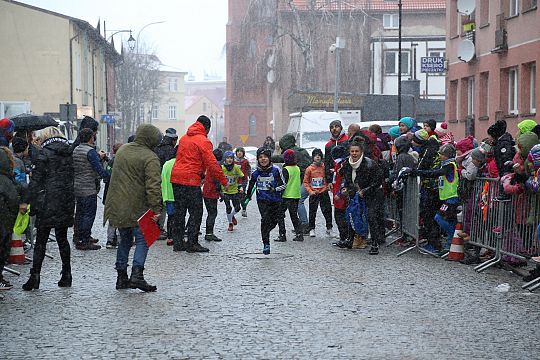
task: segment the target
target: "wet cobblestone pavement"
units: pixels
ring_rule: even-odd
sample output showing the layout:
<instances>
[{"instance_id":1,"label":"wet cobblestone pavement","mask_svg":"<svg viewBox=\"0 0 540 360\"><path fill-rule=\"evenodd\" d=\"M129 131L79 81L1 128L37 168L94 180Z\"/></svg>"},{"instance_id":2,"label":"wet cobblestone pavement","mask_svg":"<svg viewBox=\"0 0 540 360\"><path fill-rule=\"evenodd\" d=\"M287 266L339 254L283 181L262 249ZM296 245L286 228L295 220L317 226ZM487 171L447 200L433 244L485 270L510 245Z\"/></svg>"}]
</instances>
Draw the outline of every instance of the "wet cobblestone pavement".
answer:
<instances>
[{"instance_id":1,"label":"wet cobblestone pavement","mask_svg":"<svg viewBox=\"0 0 540 360\"><path fill-rule=\"evenodd\" d=\"M56 259L46 259L43 267L40 290L24 293L20 287L27 279L30 265L11 266L22 272L22 276L5 275L16 286L0 302L2 348L0 358L11 359L79 359L96 358L181 359L220 358L267 359L528 359L539 358L537 346L540 295L521 290L520 277L500 269L492 269L480 274L474 272L472 267L449 262L412 252L399 258L395 256L401 248L394 246L382 248L380 256L368 256L368 250L342 250L330 245L331 240L323 236L324 228L318 228L319 237L307 238L303 243L293 242L288 218L288 242L282 243L272 242L272 255L262 256L257 207L252 202L248 210L249 218L239 218L239 224L232 233L227 233L225 216L221 204L216 229L223 242L217 243L200 242L211 249L209 254L175 253L160 240L150 250L145 273L147 280L159 288L156 293L143 293L137 290L115 290L115 250L83 251L72 249L73 287L68 289L57 288L61 264L55 242L49 244L49 251ZM101 207L93 231L105 246L106 231L101 226ZM500 294L494 288L501 283L510 283L511 290Z\"/></svg>"}]
</instances>

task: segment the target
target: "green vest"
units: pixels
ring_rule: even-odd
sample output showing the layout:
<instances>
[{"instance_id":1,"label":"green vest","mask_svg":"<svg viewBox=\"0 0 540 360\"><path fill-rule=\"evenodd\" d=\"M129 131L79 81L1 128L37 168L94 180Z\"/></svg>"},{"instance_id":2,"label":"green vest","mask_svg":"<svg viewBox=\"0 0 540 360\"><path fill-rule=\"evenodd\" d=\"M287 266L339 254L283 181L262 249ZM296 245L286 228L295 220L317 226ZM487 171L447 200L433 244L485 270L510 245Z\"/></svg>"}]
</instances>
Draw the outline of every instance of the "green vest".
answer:
<instances>
[{"instance_id":1,"label":"green vest","mask_svg":"<svg viewBox=\"0 0 540 360\"><path fill-rule=\"evenodd\" d=\"M161 181L162 196L163 202L171 201L172 202L175 200L174 197L172 185L170 181L171 173L175 162L175 158L167 161L163 166L161 175L162 183Z\"/></svg>"},{"instance_id":2,"label":"green vest","mask_svg":"<svg viewBox=\"0 0 540 360\"><path fill-rule=\"evenodd\" d=\"M300 168L296 165L291 165L293 166L288 165L288 166L283 167L287 169L289 176L285 191L283 192L282 198L296 199L300 199L301 195L300 189L301 185L300 176Z\"/></svg>"},{"instance_id":3,"label":"green vest","mask_svg":"<svg viewBox=\"0 0 540 360\"><path fill-rule=\"evenodd\" d=\"M449 182L446 175L444 175L439 177L439 196L440 200L445 200L459 196L458 195L458 189L459 179L458 175L457 166L455 162L451 162L454 169L453 180Z\"/></svg>"}]
</instances>

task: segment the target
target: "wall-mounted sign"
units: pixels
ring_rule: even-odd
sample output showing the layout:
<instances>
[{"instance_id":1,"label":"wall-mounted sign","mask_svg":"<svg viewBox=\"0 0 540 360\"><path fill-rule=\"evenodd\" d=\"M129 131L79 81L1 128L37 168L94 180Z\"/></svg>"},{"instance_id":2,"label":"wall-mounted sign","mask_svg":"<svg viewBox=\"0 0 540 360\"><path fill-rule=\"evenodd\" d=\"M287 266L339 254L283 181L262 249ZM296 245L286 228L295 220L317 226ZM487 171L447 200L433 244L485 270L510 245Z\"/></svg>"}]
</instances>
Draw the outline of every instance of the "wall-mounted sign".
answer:
<instances>
[{"instance_id":1,"label":"wall-mounted sign","mask_svg":"<svg viewBox=\"0 0 540 360\"><path fill-rule=\"evenodd\" d=\"M443 57L421 57L421 72L424 73L441 73L445 72L445 58Z\"/></svg>"}]
</instances>

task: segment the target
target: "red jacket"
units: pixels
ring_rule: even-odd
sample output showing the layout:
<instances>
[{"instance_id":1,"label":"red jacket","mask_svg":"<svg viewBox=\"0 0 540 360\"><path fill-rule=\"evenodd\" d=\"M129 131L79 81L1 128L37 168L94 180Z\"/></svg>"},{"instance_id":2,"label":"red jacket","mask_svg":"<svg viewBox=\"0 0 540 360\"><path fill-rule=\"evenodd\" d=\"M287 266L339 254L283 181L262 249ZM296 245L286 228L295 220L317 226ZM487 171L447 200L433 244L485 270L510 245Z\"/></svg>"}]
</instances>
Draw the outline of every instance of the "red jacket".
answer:
<instances>
[{"instance_id":1,"label":"red jacket","mask_svg":"<svg viewBox=\"0 0 540 360\"><path fill-rule=\"evenodd\" d=\"M204 126L200 122L196 122L188 128L186 135L182 136L179 141L176 159L171 174L171 183L190 186L201 186L202 177L206 173L217 180L224 186L228 183L212 151L213 149L212 143L208 140Z\"/></svg>"},{"instance_id":2,"label":"red jacket","mask_svg":"<svg viewBox=\"0 0 540 360\"><path fill-rule=\"evenodd\" d=\"M244 184L248 182L251 174L251 167L249 161L245 158L239 159L235 157L234 164L239 165L244 175L244 178L243 178L241 183Z\"/></svg>"},{"instance_id":3,"label":"red jacket","mask_svg":"<svg viewBox=\"0 0 540 360\"><path fill-rule=\"evenodd\" d=\"M218 180L214 177L212 175L209 171L205 178L204 184L202 190L203 198L210 199L219 199L220 195L219 191L221 187Z\"/></svg>"}]
</instances>

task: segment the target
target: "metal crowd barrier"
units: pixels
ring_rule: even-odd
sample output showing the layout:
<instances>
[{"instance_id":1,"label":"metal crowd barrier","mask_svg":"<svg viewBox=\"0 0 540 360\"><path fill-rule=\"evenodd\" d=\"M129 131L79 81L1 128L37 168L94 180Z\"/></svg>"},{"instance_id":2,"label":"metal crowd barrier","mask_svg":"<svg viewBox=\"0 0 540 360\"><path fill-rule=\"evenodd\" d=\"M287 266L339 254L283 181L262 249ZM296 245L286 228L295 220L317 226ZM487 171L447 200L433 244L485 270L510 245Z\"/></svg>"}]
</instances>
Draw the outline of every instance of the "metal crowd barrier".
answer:
<instances>
[{"instance_id":1,"label":"metal crowd barrier","mask_svg":"<svg viewBox=\"0 0 540 360\"><path fill-rule=\"evenodd\" d=\"M398 257L406 253L415 249L420 249L419 236L419 232L420 228L419 224L420 202L420 181L418 177L408 177L403 192L402 226L402 233L408 235L414 239L415 239L415 244L408 248L397 254Z\"/></svg>"}]
</instances>

